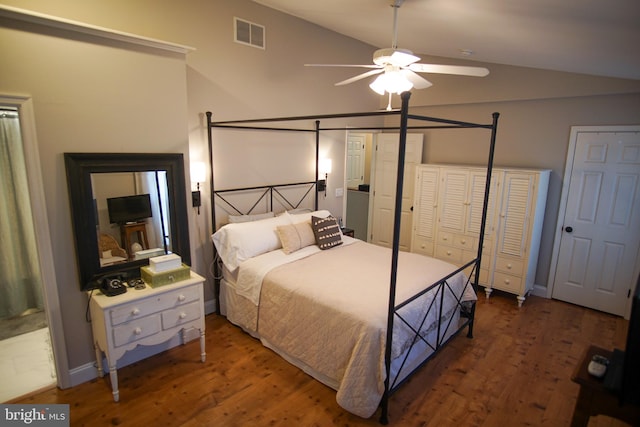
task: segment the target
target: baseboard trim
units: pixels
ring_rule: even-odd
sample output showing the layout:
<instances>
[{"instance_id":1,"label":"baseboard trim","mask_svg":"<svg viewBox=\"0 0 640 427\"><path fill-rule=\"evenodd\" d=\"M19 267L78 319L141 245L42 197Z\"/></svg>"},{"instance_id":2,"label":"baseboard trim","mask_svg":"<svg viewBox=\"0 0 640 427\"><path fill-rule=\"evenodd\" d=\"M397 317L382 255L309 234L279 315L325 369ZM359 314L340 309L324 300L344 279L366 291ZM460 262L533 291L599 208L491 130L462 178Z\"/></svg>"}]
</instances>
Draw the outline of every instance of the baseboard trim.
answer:
<instances>
[{"instance_id":1,"label":"baseboard trim","mask_svg":"<svg viewBox=\"0 0 640 427\"><path fill-rule=\"evenodd\" d=\"M74 387L78 385L92 380L97 378L97 368L95 362L91 362L69 370L70 384L71 387Z\"/></svg>"},{"instance_id":2,"label":"baseboard trim","mask_svg":"<svg viewBox=\"0 0 640 427\"><path fill-rule=\"evenodd\" d=\"M531 292L532 295L544 298L549 298L548 293L548 288L545 286L534 284L533 288Z\"/></svg>"}]
</instances>

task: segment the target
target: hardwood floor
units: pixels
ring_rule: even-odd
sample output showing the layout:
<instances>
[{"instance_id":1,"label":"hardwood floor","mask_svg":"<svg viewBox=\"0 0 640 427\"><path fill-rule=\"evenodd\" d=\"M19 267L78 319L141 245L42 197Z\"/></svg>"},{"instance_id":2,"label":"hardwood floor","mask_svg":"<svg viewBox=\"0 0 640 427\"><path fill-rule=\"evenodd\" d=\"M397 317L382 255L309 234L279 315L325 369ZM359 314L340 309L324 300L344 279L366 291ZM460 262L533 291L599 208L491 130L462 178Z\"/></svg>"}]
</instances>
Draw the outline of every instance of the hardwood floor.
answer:
<instances>
[{"instance_id":1,"label":"hardwood floor","mask_svg":"<svg viewBox=\"0 0 640 427\"><path fill-rule=\"evenodd\" d=\"M593 344L606 348L623 348L628 322L620 318L553 300L530 296L519 310L515 298L497 293L488 301L482 295L479 301L473 340L461 334L390 399L390 426L569 426L579 387L569 379L586 346ZM112 402L108 376L66 390L52 389L17 400L12 403L70 403L71 425L181 426L378 426L378 413L370 419L362 419L343 410L335 401L335 392L295 368L221 317L210 315L206 320L207 362L199 362L199 344L195 341L119 370L120 402ZM614 420L597 417L589 425L603 427L626 425Z\"/></svg>"}]
</instances>

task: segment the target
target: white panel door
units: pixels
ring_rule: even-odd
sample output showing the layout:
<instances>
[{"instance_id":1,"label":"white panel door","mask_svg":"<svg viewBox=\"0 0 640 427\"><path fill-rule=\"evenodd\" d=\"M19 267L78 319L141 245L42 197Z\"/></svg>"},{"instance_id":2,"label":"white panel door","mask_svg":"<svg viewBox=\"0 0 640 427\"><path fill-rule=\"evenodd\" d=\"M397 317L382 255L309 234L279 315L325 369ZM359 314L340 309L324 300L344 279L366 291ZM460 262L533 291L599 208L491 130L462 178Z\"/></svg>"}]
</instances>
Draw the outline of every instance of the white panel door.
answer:
<instances>
[{"instance_id":1,"label":"white panel door","mask_svg":"<svg viewBox=\"0 0 640 427\"><path fill-rule=\"evenodd\" d=\"M635 282L634 274L640 243L640 132L597 132L585 131L577 133L565 215L562 221L563 232L561 236L553 292L554 298L618 315L624 315L629 291Z\"/></svg>"},{"instance_id":2,"label":"white panel door","mask_svg":"<svg viewBox=\"0 0 640 427\"><path fill-rule=\"evenodd\" d=\"M347 188L358 188L358 185L364 184L365 162L365 151L366 135L364 134L349 133L347 141L347 165L346 169L347 173Z\"/></svg>"},{"instance_id":3,"label":"white panel door","mask_svg":"<svg viewBox=\"0 0 640 427\"><path fill-rule=\"evenodd\" d=\"M395 199L395 190L397 179L397 164L399 144L399 135L385 133L376 135L375 166L373 184L373 202L370 242L383 246L391 247L393 242L393 230ZM411 242L412 212L412 202L414 191L415 166L421 162L422 158L423 134L407 134L403 187L401 221L401 232L399 246L401 250L409 251Z\"/></svg>"}]
</instances>

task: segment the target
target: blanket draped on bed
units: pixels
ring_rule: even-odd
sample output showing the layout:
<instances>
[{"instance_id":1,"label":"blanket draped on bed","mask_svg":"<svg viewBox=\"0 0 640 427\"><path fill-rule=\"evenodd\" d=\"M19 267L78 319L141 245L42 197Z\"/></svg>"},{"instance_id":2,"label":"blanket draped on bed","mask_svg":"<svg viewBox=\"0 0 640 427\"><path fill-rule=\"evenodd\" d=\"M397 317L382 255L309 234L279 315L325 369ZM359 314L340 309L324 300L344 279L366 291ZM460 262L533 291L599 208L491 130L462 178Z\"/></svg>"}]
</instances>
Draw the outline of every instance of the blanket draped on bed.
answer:
<instances>
[{"instance_id":1,"label":"blanket draped on bed","mask_svg":"<svg viewBox=\"0 0 640 427\"><path fill-rule=\"evenodd\" d=\"M376 411L384 391L385 370L384 363L391 259L389 249L358 241L352 245L339 246L275 268L265 275L260 294L258 332L265 345L311 369L317 378L337 390L337 403L352 413L367 418ZM442 261L411 253L401 252L398 265L396 303L400 303L455 270L455 266ZM461 273L448 280L451 291L445 291L443 317L451 316L456 307L456 297L465 300L475 300L475 294L469 285L465 291L465 279ZM392 351L394 359L408 348L413 337L408 327L396 319ZM422 319L429 306L424 297L402 309L404 314L411 319ZM423 336L435 329L440 299L438 294L422 332ZM450 330L457 329L457 323L449 326Z\"/></svg>"}]
</instances>

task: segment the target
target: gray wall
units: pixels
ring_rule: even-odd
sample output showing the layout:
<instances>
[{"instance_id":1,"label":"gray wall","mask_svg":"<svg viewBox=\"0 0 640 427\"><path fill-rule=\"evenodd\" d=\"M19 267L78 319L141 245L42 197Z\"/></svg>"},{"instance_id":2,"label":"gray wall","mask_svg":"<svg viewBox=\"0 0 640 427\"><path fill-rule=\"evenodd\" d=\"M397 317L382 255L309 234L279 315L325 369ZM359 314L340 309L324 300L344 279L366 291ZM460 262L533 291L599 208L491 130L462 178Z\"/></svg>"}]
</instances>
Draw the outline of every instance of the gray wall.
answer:
<instances>
[{"instance_id":1,"label":"gray wall","mask_svg":"<svg viewBox=\"0 0 640 427\"><path fill-rule=\"evenodd\" d=\"M194 0L160 3L155 0L105 0L89 2L78 0L2 0L3 4L194 47L194 51L183 57L142 50L54 31L40 32L31 26L15 27L0 19L0 52L4 61L0 71L0 92L33 96L47 211L49 217L70 369L77 369L93 362L90 326L83 321L87 298L79 290L62 153L68 151L102 151L183 152L188 160L207 160L204 111L213 111L215 120L374 110L386 106L386 98L375 95L363 81L338 88L332 84L355 74L345 70L305 68L303 63L369 63L374 48L246 0ZM415 93L411 102L424 114L485 122L493 111L501 112L496 158L497 164L553 168L553 173L537 282L545 286L570 125L637 124L640 110L640 82L599 78L490 64L491 75L484 79L432 75L433 88ZM251 151L244 135L216 137L216 178L223 183L278 181L290 171L304 176L313 168L291 161L291 145L274 137L276 147ZM471 142L454 145L467 137L445 131L426 135L425 161L481 163ZM193 268L210 279L211 255L208 188L205 184L202 215L190 214ZM341 214L344 200L333 195L344 172L344 134L337 133L323 137L321 152L334 160L330 189L321 206ZM233 16L266 26L266 51L233 43ZM266 171L254 168L267 158L270 164ZM211 280L207 281L206 298L211 299Z\"/></svg>"}]
</instances>

